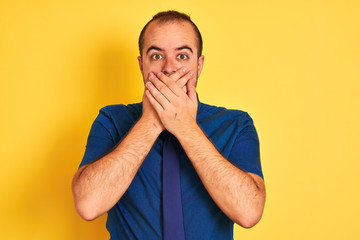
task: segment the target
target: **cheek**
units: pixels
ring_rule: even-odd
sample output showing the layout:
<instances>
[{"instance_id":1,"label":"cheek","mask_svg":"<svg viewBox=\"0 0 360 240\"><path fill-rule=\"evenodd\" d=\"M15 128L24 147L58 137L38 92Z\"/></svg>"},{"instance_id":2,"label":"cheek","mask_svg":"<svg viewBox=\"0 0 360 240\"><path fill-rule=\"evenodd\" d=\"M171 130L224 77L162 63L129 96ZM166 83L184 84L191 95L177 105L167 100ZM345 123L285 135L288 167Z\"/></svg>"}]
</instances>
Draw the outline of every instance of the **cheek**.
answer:
<instances>
[{"instance_id":1,"label":"cheek","mask_svg":"<svg viewBox=\"0 0 360 240\"><path fill-rule=\"evenodd\" d=\"M160 61L158 62L148 62L143 65L143 70L144 78L147 78L149 73L151 73L152 72L156 74L161 71L162 67Z\"/></svg>"},{"instance_id":2,"label":"cheek","mask_svg":"<svg viewBox=\"0 0 360 240\"><path fill-rule=\"evenodd\" d=\"M198 73L198 68L197 61L193 61L186 66L186 67L192 71L193 73L197 75Z\"/></svg>"}]
</instances>

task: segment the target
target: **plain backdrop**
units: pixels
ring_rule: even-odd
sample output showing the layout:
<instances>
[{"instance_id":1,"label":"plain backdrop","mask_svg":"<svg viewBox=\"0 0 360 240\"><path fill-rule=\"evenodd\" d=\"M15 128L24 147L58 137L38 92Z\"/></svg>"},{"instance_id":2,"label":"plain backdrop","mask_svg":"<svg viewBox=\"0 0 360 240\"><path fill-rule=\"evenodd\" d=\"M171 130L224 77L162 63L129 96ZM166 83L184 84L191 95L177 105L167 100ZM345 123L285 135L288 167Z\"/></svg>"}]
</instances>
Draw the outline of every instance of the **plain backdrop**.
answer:
<instances>
[{"instance_id":1,"label":"plain backdrop","mask_svg":"<svg viewBox=\"0 0 360 240\"><path fill-rule=\"evenodd\" d=\"M200 100L206 103L247 111L254 120L260 139L262 164L267 190L267 198L263 220L253 228L247 230L235 225L235 239L359 239L360 198L358 173L360 165L359 143L360 73L360 2L356 0L249 1L241 0L206 1L187 0L179 1L152 0L121 1L39 0L0 0L0 197L0 239L94 239L109 239L105 226L106 215L92 222L85 222L75 213L71 191L71 181L83 155L89 130L100 108L109 104L141 102L143 84L137 61L138 52L137 45L138 35L145 24L157 11L173 9L189 13L202 32L204 43L205 64L197 88Z\"/></svg>"}]
</instances>

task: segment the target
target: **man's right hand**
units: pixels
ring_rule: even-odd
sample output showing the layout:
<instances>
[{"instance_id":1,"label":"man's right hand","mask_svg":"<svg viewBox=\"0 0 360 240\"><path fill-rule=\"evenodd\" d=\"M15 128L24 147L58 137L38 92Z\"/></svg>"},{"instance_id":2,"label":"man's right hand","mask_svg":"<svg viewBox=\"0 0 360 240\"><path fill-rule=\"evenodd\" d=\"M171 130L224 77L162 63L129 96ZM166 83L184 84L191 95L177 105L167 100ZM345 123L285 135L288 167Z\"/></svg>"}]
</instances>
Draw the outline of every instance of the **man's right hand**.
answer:
<instances>
[{"instance_id":1,"label":"man's right hand","mask_svg":"<svg viewBox=\"0 0 360 240\"><path fill-rule=\"evenodd\" d=\"M154 129L152 130L159 130L160 134L165 128L159 118L155 110L149 101L144 90L143 99L143 110L141 118L147 121L152 122L153 122ZM189 71L184 67L180 67L176 72L169 76L172 79L176 82L178 86L184 90L184 92L187 92L186 84L192 77ZM148 78L149 78L151 74L149 74Z\"/></svg>"}]
</instances>

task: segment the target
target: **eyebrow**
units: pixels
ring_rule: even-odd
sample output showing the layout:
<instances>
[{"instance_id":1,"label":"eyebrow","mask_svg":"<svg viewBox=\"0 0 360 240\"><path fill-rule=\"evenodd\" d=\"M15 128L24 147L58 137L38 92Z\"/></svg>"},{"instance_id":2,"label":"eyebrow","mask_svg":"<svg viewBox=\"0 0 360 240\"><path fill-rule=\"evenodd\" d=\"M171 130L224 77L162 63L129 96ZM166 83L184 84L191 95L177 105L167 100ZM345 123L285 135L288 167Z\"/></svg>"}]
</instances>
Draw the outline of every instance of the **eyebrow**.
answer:
<instances>
[{"instance_id":1,"label":"eyebrow","mask_svg":"<svg viewBox=\"0 0 360 240\"><path fill-rule=\"evenodd\" d=\"M190 51L192 54L193 52L193 50L189 47L185 45L176 49L177 51L180 50L186 49Z\"/></svg>"},{"instance_id":2,"label":"eyebrow","mask_svg":"<svg viewBox=\"0 0 360 240\"><path fill-rule=\"evenodd\" d=\"M160 48L155 46L151 46L147 49L146 53L148 54L151 50L163 51L164 50Z\"/></svg>"},{"instance_id":3,"label":"eyebrow","mask_svg":"<svg viewBox=\"0 0 360 240\"><path fill-rule=\"evenodd\" d=\"M146 54L148 54L151 50L164 51L164 50L156 46L153 45L151 46L147 49ZM188 46L185 45L180 47L175 49L177 50L176 51L182 50L185 49L189 50L192 54L193 52L193 50Z\"/></svg>"}]
</instances>

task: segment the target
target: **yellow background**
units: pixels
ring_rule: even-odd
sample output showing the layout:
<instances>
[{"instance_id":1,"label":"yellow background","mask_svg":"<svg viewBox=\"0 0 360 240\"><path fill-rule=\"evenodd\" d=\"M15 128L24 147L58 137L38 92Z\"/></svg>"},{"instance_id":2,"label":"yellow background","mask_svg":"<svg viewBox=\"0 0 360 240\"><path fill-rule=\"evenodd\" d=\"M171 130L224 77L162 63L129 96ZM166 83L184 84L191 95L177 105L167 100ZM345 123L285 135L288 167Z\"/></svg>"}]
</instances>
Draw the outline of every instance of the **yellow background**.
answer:
<instances>
[{"instance_id":1,"label":"yellow background","mask_svg":"<svg viewBox=\"0 0 360 240\"><path fill-rule=\"evenodd\" d=\"M253 117L260 138L262 163L267 187L267 199L263 220L249 231L235 225L235 239L359 239L360 196L358 175L360 163L359 145L360 69L360 0L319 1L264 0L260 1L196 1L192 0L174 1L80 1L0 0L0 101L1 105L0 134L1 183L0 190L0 239L108 239L104 216L92 222L85 222L75 213L70 187L72 177L81 159L90 127L100 108L106 104L140 102L143 89L141 76L137 64L137 39L143 25L159 10L174 9L189 13L203 33L205 64L198 86L200 100L207 103L245 110Z\"/></svg>"}]
</instances>

